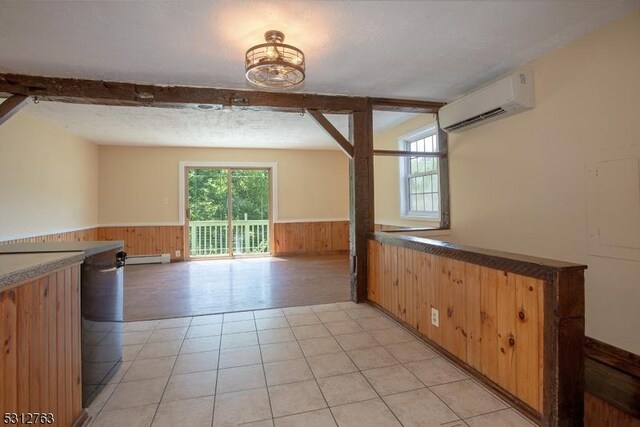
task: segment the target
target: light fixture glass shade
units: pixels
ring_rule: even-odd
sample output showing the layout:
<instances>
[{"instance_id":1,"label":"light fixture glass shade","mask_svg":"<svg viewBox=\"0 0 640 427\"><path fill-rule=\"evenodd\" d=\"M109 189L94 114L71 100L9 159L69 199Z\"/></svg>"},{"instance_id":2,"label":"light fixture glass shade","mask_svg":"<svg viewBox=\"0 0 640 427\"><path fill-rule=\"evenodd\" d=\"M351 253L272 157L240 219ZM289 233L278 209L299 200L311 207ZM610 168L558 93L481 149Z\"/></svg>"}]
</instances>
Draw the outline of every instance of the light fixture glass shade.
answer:
<instances>
[{"instance_id":1,"label":"light fixture glass shade","mask_svg":"<svg viewBox=\"0 0 640 427\"><path fill-rule=\"evenodd\" d=\"M254 46L247 50L245 57L246 78L253 84L260 87L275 88L285 88L295 86L301 83L305 78L305 57L303 52L299 49L293 46L282 43L284 39L284 34L279 31L272 30L265 33L265 43Z\"/></svg>"}]
</instances>

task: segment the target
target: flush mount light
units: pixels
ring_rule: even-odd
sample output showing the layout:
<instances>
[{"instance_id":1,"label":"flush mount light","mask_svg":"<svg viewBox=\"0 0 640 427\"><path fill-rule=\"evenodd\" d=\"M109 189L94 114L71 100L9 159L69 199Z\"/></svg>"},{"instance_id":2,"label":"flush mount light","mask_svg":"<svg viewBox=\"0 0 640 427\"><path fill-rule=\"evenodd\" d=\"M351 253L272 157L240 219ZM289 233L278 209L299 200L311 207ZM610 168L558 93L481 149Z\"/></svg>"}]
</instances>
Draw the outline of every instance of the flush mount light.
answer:
<instances>
[{"instance_id":1,"label":"flush mount light","mask_svg":"<svg viewBox=\"0 0 640 427\"><path fill-rule=\"evenodd\" d=\"M246 52L245 59L246 78L253 84L260 87L273 88L286 88L295 86L301 83L305 78L305 57L303 52L299 49L293 46L281 43L284 41L284 35L281 31L272 30L265 33L265 38L266 42L252 47Z\"/></svg>"}]
</instances>

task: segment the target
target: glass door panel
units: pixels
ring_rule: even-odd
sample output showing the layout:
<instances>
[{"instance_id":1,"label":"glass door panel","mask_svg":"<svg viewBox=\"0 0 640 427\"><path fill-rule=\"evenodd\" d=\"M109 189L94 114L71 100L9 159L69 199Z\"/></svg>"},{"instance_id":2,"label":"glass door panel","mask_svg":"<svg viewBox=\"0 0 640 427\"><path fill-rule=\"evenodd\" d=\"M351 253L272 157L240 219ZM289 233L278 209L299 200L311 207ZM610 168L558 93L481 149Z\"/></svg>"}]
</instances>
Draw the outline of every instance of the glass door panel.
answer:
<instances>
[{"instance_id":1,"label":"glass door panel","mask_svg":"<svg viewBox=\"0 0 640 427\"><path fill-rule=\"evenodd\" d=\"M188 209L187 216L189 235L190 258L226 256L230 256L229 207L229 190L230 179L229 169L189 169L187 173L188 183Z\"/></svg>"},{"instance_id":2,"label":"glass door panel","mask_svg":"<svg viewBox=\"0 0 640 427\"><path fill-rule=\"evenodd\" d=\"M233 248L232 255L253 255L270 253L270 171L266 169L231 169L231 219Z\"/></svg>"}]
</instances>

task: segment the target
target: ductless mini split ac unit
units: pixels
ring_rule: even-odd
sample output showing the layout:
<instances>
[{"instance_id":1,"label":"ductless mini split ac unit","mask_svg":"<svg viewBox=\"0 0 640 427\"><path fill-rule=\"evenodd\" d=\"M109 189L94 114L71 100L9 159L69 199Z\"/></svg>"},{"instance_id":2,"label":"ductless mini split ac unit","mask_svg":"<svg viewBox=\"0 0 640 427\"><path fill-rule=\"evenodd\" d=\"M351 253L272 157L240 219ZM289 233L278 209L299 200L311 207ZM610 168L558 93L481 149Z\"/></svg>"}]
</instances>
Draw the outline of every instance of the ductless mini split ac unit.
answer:
<instances>
[{"instance_id":1,"label":"ductless mini split ac unit","mask_svg":"<svg viewBox=\"0 0 640 427\"><path fill-rule=\"evenodd\" d=\"M533 109L535 105L533 73L529 71L520 71L512 74L442 107L438 112L440 128L449 133L458 132L516 114L523 111Z\"/></svg>"}]
</instances>

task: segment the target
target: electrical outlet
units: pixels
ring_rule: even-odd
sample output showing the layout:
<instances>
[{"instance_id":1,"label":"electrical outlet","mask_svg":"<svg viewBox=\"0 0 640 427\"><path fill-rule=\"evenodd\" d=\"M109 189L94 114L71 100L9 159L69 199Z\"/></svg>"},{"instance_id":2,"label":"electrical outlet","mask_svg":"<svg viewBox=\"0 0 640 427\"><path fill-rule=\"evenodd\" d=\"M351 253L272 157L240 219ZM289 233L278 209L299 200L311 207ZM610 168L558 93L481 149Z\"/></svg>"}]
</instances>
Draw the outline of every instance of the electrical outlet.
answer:
<instances>
[{"instance_id":1,"label":"electrical outlet","mask_svg":"<svg viewBox=\"0 0 640 427\"><path fill-rule=\"evenodd\" d=\"M182 256L181 255L181 251L180 250L176 250L175 252L175 256L178 257Z\"/></svg>"},{"instance_id":2,"label":"electrical outlet","mask_svg":"<svg viewBox=\"0 0 640 427\"><path fill-rule=\"evenodd\" d=\"M164 197L166 198L162 198L161 202L163 206L164 205L168 205L168 198Z\"/></svg>"},{"instance_id":3,"label":"electrical outlet","mask_svg":"<svg viewBox=\"0 0 640 427\"><path fill-rule=\"evenodd\" d=\"M439 311L435 308L432 307L431 310L431 322L433 326L439 327Z\"/></svg>"}]
</instances>

